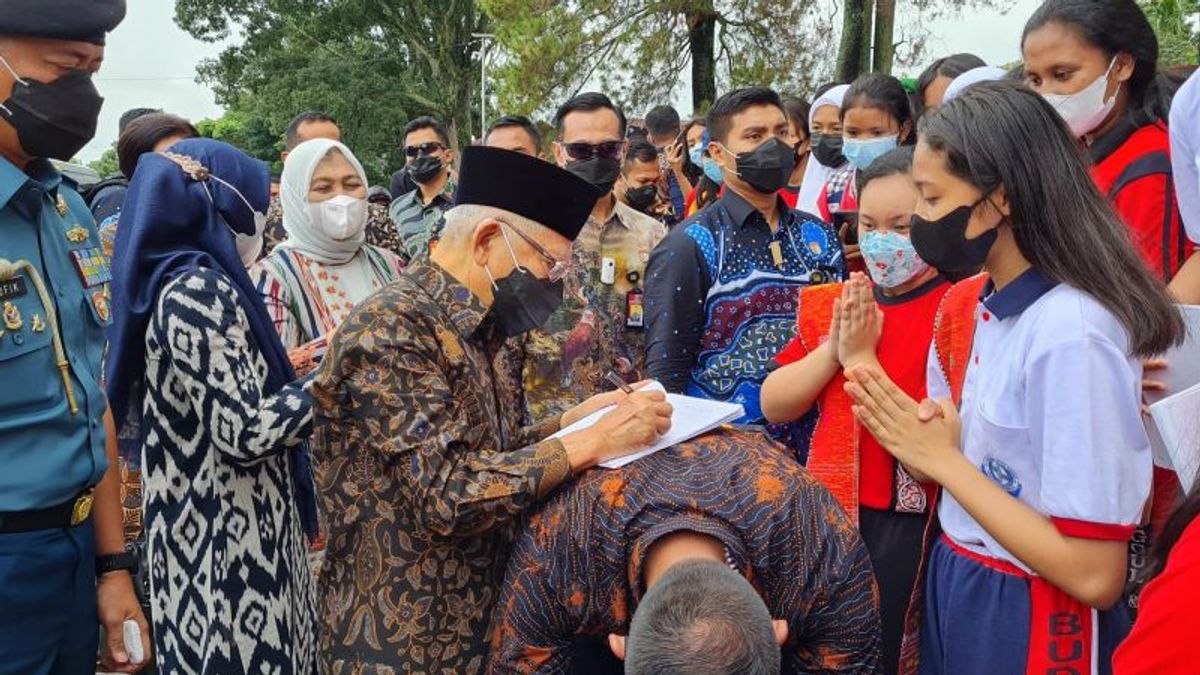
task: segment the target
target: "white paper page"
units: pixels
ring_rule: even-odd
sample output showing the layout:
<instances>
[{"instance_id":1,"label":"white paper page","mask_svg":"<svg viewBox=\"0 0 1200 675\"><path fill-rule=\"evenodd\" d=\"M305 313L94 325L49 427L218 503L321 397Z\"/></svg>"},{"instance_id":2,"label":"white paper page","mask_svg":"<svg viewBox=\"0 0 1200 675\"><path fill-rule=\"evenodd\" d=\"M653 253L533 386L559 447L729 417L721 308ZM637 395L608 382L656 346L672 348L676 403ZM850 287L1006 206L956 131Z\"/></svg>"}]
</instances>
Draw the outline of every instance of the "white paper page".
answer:
<instances>
[{"instance_id":1,"label":"white paper page","mask_svg":"<svg viewBox=\"0 0 1200 675\"><path fill-rule=\"evenodd\" d=\"M671 429L654 444L629 455L600 464L605 468L618 468L636 460L668 447L684 442L743 416L745 411L741 405L708 400L668 393L667 398L673 409ZM552 438L559 438L570 433L589 428L614 407L610 406L597 412L554 434ZM652 382L640 391L666 391L659 382Z\"/></svg>"},{"instance_id":2,"label":"white paper page","mask_svg":"<svg viewBox=\"0 0 1200 675\"><path fill-rule=\"evenodd\" d=\"M1160 371L1147 371L1146 376L1150 379L1164 381L1168 387L1166 392L1154 391L1145 392L1146 400L1152 404L1172 395L1177 394L1195 385L1200 383L1200 306L1190 305L1178 305L1187 329L1187 338L1183 344L1169 351L1164 357L1168 362L1168 366Z\"/></svg>"},{"instance_id":3,"label":"white paper page","mask_svg":"<svg viewBox=\"0 0 1200 675\"><path fill-rule=\"evenodd\" d=\"M1196 385L1150 406L1151 417L1156 431L1173 468L1178 476L1186 493L1195 482L1200 464L1200 385Z\"/></svg>"}]
</instances>

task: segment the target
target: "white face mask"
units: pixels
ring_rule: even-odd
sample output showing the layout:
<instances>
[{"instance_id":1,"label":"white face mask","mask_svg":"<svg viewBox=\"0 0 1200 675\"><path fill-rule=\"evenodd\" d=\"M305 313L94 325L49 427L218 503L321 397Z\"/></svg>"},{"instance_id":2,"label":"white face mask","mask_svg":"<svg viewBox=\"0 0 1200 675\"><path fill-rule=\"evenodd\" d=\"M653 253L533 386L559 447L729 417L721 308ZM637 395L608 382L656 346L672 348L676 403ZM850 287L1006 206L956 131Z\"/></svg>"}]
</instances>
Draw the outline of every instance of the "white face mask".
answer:
<instances>
[{"instance_id":1,"label":"white face mask","mask_svg":"<svg viewBox=\"0 0 1200 675\"><path fill-rule=\"evenodd\" d=\"M255 234L249 235L234 231L236 248L244 266L248 268L256 263L264 247L264 233L267 220L266 213L253 212L255 224Z\"/></svg>"},{"instance_id":2,"label":"white face mask","mask_svg":"<svg viewBox=\"0 0 1200 675\"><path fill-rule=\"evenodd\" d=\"M347 195L339 195L326 201L308 204L309 217L316 228L335 241L346 241L354 238L364 231L367 218L367 201Z\"/></svg>"},{"instance_id":3,"label":"white face mask","mask_svg":"<svg viewBox=\"0 0 1200 675\"><path fill-rule=\"evenodd\" d=\"M1111 112L1114 108L1119 87L1107 101L1104 98L1108 85L1108 77L1115 65L1116 57L1114 57L1105 73L1081 91L1071 95L1043 94L1044 98L1051 104L1067 123L1074 137L1079 138L1097 128Z\"/></svg>"}]
</instances>

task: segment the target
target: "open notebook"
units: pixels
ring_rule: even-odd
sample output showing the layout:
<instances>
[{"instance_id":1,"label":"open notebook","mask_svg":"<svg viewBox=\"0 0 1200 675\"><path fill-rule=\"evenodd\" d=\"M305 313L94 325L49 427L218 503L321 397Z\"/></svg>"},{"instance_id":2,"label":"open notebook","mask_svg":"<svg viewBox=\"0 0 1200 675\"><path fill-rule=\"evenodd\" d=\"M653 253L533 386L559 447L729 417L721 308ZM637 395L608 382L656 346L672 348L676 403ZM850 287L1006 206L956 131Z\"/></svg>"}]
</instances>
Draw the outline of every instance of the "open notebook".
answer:
<instances>
[{"instance_id":1,"label":"open notebook","mask_svg":"<svg viewBox=\"0 0 1200 675\"><path fill-rule=\"evenodd\" d=\"M671 446L689 440L745 415L744 406L674 394L667 394L668 401L673 408L671 428L655 444L625 456L600 464L606 468L617 468ZM557 433L553 437L558 438L571 433L589 428L615 406L610 406L584 418ZM640 391L666 391L659 382L652 382Z\"/></svg>"},{"instance_id":2,"label":"open notebook","mask_svg":"<svg viewBox=\"0 0 1200 675\"><path fill-rule=\"evenodd\" d=\"M1152 423L1149 427L1151 442L1156 454L1156 465L1173 467L1186 493L1194 485L1200 465L1200 383L1168 397L1150 406Z\"/></svg>"}]
</instances>

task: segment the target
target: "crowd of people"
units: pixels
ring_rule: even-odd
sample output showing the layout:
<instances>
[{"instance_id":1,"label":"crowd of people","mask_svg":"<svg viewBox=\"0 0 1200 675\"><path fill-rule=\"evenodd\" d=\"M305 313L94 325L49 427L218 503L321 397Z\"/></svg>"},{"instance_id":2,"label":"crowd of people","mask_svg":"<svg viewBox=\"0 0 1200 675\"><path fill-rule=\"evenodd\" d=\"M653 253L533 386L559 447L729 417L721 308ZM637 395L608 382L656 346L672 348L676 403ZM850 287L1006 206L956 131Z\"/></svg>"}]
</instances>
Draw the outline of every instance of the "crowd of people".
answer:
<instances>
[{"instance_id":1,"label":"crowd of people","mask_svg":"<svg viewBox=\"0 0 1200 675\"><path fill-rule=\"evenodd\" d=\"M502 115L474 142L461 144L438 119L421 115L396 132L406 161L386 185L373 185L336 119L318 110L299 113L282 135L281 172L158 108L133 109L120 118L119 174L83 187L54 170L93 137L102 100L92 81L124 0L10 0L0 13L0 464L0 673L302 673L861 674L1200 673L1187 619L1200 599L1200 487L1150 450L1144 392L1162 389L1163 355L1190 343L1180 306L1200 302L1200 75L1161 62L1153 26L1134 0L1044 0L1018 38L1022 62L1006 71L967 53L938 58L911 84L881 72L819 87L810 101L757 86L730 90L689 120L662 104L633 119L605 93L578 93L556 107L550 139L526 116ZM664 392L741 405L738 420L612 469L600 466L647 448L671 430L676 411Z\"/></svg>"}]
</instances>

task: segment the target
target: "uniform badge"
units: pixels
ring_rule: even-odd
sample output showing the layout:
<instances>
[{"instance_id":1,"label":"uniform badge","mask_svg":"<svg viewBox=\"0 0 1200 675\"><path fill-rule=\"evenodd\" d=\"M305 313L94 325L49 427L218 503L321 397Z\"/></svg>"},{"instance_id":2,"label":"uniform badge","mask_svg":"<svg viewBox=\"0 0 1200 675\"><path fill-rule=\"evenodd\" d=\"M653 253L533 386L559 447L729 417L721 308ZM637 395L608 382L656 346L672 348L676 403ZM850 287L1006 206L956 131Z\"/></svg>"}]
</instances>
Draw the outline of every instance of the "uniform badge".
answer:
<instances>
[{"instance_id":1,"label":"uniform badge","mask_svg":"<svg viewBox=\"0 0 1200 675\"><path fill-rule=\"evenodd\" d=\"M34 314L31 318L31 330L36 333L44 332L46 325L44 320L40 314Z\"/></svg>"},{"instance_id":2,"label":"uniform badge","mask_svg":"<svg viewBox=\"0 0 1200 675\"><path fill-rule=\"evenodd\" d=\"M81 226L77 225L66 231L66 237L69 242L76 244L86 242L90 237L89 231Z\"/></svg>"},{"instance_id":3,"label":"uniform badge","mask_svg":"<svg viewBox=\"0 0 1200 675\"><path fill-rule=\"evenodd\" d=\"M91 288L112 281L111 270L102 249L98 247L79 249L70 251L78 273L85 288Z\"/></svg>"},{"instance_id":4,"label":"uniform badge","mask_svg":"<svg viewBox=\"0 0 1200 675\"><path fill-rule=\"evenodd\" d=\"M9 300L26 295L28 291L26 281L24 276L19 275L5 280L0 280L0 301Z\"/></svg>"},{"instance_id":5,"label":"uniform badge","mask_svg":"<svg viewBox=\"0 0 1200 675\"><path fill-rule=\"evenodd\" d=\"M68 205L64 197L61 194L57 196L56 207L57 211L61 217L65 217L69 212Z\"/></svg>"},{"instance_id":6,"label":"uniform badge","mask_svg":"<svg viewBox=\"0 0 1200 675\"><path fill-rule=\"evenodd\" d=\"M97 291L92 294L92 302L98 316L101 321L107 323L110 319L111 314L107 291Z\"/></svg>"},{"instance_id":7,"label":"uniform badge","mask_svg":"<svg viewBox=\"0 0 1200 675\"><path fill-rule=\"evenodd\" d=\"M3 305L3 316L4 326L9 330L18 330L22 328L23 324L23 320L19 308L11 302L5 301Z\"/></svg>"}]
</instances>

